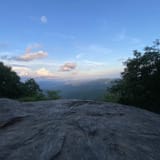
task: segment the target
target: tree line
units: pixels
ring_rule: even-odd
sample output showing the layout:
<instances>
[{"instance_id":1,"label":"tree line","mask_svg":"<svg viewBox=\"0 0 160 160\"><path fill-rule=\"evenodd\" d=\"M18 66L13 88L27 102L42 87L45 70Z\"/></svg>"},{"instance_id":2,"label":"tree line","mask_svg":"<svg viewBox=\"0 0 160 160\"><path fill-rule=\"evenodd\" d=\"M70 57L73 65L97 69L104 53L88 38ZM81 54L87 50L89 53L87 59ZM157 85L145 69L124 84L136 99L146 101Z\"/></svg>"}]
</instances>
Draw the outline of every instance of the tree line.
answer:
<instances>
[{"instance_id":1,"label":"tree line","mask_svg":"<svg viewBox=\"0 0 160 160\"><path fill-rule=\"evenodd\" d=\"M12 71L11 67L6 66L2 63L4 62L0 62L0 98L4 98L2 97L16 99L27 101L45 100L54 99L58 99L61 97L58 95L58 91L49 90L45 93L41 90L39 86L33 78L31 78L25 81L26 82L21 82L19 77L16 72Z\"/></svg>"}]
</instances>

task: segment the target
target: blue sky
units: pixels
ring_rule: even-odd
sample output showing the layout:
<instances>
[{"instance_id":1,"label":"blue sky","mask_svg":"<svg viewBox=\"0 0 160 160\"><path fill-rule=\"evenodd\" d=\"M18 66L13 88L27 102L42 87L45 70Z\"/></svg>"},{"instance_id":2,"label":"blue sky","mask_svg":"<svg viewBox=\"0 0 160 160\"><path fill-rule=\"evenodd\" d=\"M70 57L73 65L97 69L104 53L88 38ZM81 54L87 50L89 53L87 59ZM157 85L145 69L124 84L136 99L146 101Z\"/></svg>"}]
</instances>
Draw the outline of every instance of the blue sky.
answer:
<instances>
[{"instance_id":1,"label":"blue sky","mask_svg":"<svg viewBox=\"0 0 160 160\"><path fill-rule=\"evenodd\" d=\"M154 0L79 0L20 0L1 0L0 3L0 61L3 61L7 65L11 66L13 70L23 77L28 77L48 79L82 79L105 78L112 78L119 77L120 73L123 69L122 61L126 60L128 57L132 57L132 51L136 49L142 50L147 45L151 45L154 40L160 37L160 0Z\"/></svg>"}]
</instances>

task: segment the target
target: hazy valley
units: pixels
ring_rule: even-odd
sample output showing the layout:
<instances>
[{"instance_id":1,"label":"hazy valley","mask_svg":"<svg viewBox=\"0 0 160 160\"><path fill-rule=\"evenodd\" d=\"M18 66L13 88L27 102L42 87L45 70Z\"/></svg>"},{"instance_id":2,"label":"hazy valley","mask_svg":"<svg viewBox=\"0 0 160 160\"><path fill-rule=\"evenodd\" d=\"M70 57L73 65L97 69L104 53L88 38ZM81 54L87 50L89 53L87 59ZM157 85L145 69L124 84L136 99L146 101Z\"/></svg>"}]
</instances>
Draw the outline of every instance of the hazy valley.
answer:
<instances>
[{"instance_id":1,"label":"hazy valley","mask_svg":"<svg viewBox=\"0 0 160 160\"><path fill-rule=\"evenodd\" d=\"M104 94L106 93L107 87L111 85L110 82L114 79L109 79L105 78L107 79L102 79L83 81L63 81L57 80L37 81L41 88L42 89L45 91L46 90L55 90L59 91L59 96L60 94L61 98L68 99L81 99L88 100L86 99L93 100L103 100Z\"/></svg>"}]
</instances>

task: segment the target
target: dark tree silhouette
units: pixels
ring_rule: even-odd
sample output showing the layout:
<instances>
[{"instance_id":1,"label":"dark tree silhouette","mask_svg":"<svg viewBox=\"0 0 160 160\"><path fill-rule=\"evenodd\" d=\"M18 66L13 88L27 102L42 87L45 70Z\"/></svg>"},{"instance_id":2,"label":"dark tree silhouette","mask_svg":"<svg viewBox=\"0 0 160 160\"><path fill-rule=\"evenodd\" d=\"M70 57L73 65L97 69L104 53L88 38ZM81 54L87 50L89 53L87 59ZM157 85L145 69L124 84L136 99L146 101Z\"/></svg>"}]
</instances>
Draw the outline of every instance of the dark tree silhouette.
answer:
<instances>
[{"instance_id":1,"label":"dark tree silhouette","mask_svg":"<svg viewBox=\"0 0 160 160\"><path fill-rule=\"evenodd\" d=\"M38 94L42 92L42 91L39 86L34 79L30 78L32 79L29 79L24 83L25 93L26 96L33 96Z\"/></svg>"},{"instance_id":2,"label":"dark tree silhouette","mask_svg":"<svg viewBox=\"0 0 160 160\"><path fill-rule=\"evenodd\" d=\"M20 81L20 77L15 73L17 72L12 71L10 67L6 66L1 62L0 63L0 97L15 98L17 98L21 96L22 94L21 90L22 84Z\"/></svg>"},{"instance_id":3,"label":"dark tree silhouette","mask_svg":"<svg viewBox=\"0 0 160 160\"><path fill-rule=\"evenodd\" d=\"M1 61L0 64L0 98L4 97L7 98L19 99L23 101L35 101L42 100L55 99L59 99L60 97L57 91L51 91L53 90L47 91L47 95L45 95L36 82L33 78L26 80L23 84L20 80L20 78L15 72L11 70L11 67L5 66Z\"/></svg>"},{"instance_id":4,"label":"dark tree silhouette","mask_svg":"<svg viewBox=\"0 0 160 160\"><path fill-rule=\"evenodd\" d=\"M114 96L117 97L117 101L124 104L134 105L143 108L145 108L152 111L160 113L160 60L160 48L159 50L160 41L156 40L154 43L154 46L145 48L143 53L137 51L134 51L134 58L130 59L129 59L123 64L126 66L121 74L122 78L118 81L109 89L110 93L109 94Z\"/></svg>"}]
</instances>

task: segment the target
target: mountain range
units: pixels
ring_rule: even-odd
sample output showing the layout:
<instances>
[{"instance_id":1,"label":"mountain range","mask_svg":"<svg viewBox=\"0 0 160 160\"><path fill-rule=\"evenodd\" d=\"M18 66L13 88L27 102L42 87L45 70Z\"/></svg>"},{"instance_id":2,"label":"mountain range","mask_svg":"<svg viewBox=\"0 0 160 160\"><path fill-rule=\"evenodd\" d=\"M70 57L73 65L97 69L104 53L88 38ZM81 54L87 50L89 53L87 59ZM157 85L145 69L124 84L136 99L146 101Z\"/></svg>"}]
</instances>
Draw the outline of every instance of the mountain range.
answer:
<instances>
[{"instance_id":1,"label":"mountain range","mask_svg":"<svg viewBox=\"0 0 160 160\"><path fill-rule=\"evenodd\" d=\"M59 91L59 95L64 99L72 99L97 100L103 100L104 95L107 89L111 84L110 82L114 79L97 79L95 80L80 81L76 80L75 81L71 80L69 81L55 80L42 80L38 81L38 83L41 89L45 91L48 90L54 90Z\"/></svg>"}]
</instances>

